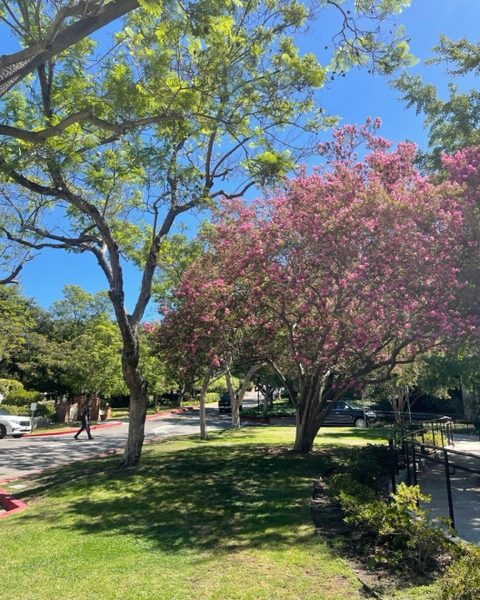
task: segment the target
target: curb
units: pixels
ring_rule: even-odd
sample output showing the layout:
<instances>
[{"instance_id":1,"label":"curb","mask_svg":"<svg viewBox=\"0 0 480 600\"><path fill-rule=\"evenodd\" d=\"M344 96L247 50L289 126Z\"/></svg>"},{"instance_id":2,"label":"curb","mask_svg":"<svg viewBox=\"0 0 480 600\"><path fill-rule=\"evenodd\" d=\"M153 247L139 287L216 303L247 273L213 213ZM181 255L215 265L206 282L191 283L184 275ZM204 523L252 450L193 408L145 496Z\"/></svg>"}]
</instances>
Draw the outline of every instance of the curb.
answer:
<instances>
[{"instance_id":1,"label":"curb","mask_svg":"<svg viewBox=\"0 0 480 600\"><path fill-rule=\"evenodd\" d=\"M62 435L70 435L77 432L79 428L71 428L58 431L35 433L27 434L23 436L24 438L37 437L57 436ZM147 416L145 420L153 420L159 417L174 414L179 414L194 410L193 406L183 407L183 408L160 412ZM92 431L99 429L110 427L119 426L125 423L125 421L120 421L116 420L91 426Z\"/></svg>"},{"instance_id":2,"label":"curb","mask_svg":"<svg viewBox=\"0 0 480 600\"><path fill-rule=\"evenodd\" d=\"M6 512L0 514L0 519L5 518L14 514L22 511L28 508L28 505L24 502L15 498L11 495L4 489L0 489L0 505L4 508Z\"/></svg>"},{"instance_id":3,"label":"curb","mask_svg":"<svg viewBox=\"0 0 480 600\"><path fill-rule=\"evenodd\" d=\"M46 432L27 434L23 436L24 438L37 437L57 436L62 435L70 435L73 433L77 432L79 428L71 428L59 431ZM112 421L110 422L104 423L91 426L92 431L99 429L117 426L124 424L122 421Z\"/></svg>"},{"instance_id":4,"label":"curb","mask_svg":"<svg viewBox=\"0 0 480 600\"><path fill-rule=\"evenodd\" d=\"M10 482L17 481L58 469L63 465L54 466L36 470L23 475L19 475L12 477L0 480L0 484L7 484ZM73 461L76 462L84 462L99 458L105 458L117 454L123 450L123 447L116 448L97 454ZM156 413L147 417L148 421L154 419L160 416L164 416L172 414L178 414L194 410L194 406L184 407L184 408ZM50 433L32 434L26 435L22 437L41 437L53 435L68 435L78 430L78 428L66 431ZM125 422L120 421L113 422L95 426L91 429L120 425ZM2 496L6 495L12 498L6 490L0 489L0 508L2 505ZM0 513L0 518L8 516L14 513L10 510L5 513ZM28 505L19 501L14 501L26 506L13 510L17 511L26 509ZM145 444L152 443L157 440L145 440Z\"/></svg>"}]
</instances>

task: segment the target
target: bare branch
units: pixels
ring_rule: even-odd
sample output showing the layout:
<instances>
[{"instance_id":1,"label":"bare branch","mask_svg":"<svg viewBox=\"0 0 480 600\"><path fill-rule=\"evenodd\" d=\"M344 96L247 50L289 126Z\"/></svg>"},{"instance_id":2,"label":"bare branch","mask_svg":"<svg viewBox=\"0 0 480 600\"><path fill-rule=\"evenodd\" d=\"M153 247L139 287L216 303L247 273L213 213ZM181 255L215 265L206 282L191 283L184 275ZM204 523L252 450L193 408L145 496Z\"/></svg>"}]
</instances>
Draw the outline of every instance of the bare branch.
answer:
<instances>
[{"instance_id":1,"label":"bare branch","mask_svg":"<svg viewBox=\"0 0 480 600\"><path fill-rule=\"evenodd\" d=\"M12 283L15 283L16 278L22 269L24 265L24 262L19 263L10 274L2 279L0 279L0 285L4 285Z\"/></svg>"}]
</instances>

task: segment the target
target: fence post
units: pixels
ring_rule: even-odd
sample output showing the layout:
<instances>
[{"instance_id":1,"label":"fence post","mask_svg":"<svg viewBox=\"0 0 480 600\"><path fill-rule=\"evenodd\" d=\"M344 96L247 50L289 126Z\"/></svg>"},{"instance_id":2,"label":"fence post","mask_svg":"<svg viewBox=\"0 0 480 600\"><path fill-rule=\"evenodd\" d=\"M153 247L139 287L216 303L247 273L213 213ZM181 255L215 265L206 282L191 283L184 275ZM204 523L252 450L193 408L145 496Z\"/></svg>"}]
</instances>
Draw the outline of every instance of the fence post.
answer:
<instances>
[{"instance_id":1,"label":"fence post","mask_svg":"<svg viewBox=\"0 0 480 600\"><path fill-rule=\"evenodd\" d=\"M398 466L398 458L395 447L394 448L393 440L389 439L389 458L390 474L392 486L392 493L396 493L396 473Z\"/></svg>"},{"instance_id":2,"label":"fence post","mask_svg":"<svg viewBox=\"0 0 480 600\"><path fill-rule=\"evenodd\" d=\"M416 461L415 444L416 443L412 442L412 456L413 476L413 484L417 486L417 476Z\"/></svg>"},{"instance_id":3,"label":"fence post","mask_svg":"<svg viewBox=\"0 0 480 600\"><path fill-rule=\"evenodd\" d=\"M408 443L406 440L404 443L404 451L405 463L407 471L407 485L410 486L411 484L411 479L409 454Z\"/></svg>"},{"instance_id":4,"label":"fence post","mask_svg":"<svg viewBox=\"0 0 480 600\"><path fill-rule=\"evenodd\" d=\"M444 456L445 474L448 502L449 508L449 512L451 523L452 528L455 528L454 511L452 495L449 467L448 452L444 448L443 452Z\"/></svg>"}]
</instances>

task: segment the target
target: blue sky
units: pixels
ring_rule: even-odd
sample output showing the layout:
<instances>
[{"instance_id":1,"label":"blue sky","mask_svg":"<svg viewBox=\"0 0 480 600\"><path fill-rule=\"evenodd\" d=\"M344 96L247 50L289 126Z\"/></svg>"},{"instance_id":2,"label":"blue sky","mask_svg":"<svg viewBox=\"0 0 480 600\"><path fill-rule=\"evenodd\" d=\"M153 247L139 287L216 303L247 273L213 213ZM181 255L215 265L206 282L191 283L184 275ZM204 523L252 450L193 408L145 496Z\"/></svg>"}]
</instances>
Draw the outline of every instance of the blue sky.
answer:
<instances>
[{"instance_id":1,"label":"blue sky","mask_svg":"<svg viewBox=\"0 0 480 600\"><path fill-rule=\"evenodd\" d=\"M370 75L364 70L349 72L345 78L340 78L318 94L319 103L332 114L341 115L343 123L363 123L367 116L381 117L383 124L381 135L396 141L410 139L425 148L426 132L423 127L422 116L416 116L414 109L408 110L398 99L398 92L390 88L387 78ZM441 68L425 67L424 60L432 56L431 48L438 42L441 32L454 39L465 37L477 42L480 22L480 0L412 0L412 6L395 20L406 25L406 33L411 39L411 50L420 61L410 72L425 74L425 79L438 85L441 90L446 91L448 81ZM35 260L26 265L21 276L21 282L25 293L46 307L62 296L62 287L67 284L76 284L93 293L106 288L103 275L93 257L68 254L62 251L50 251L37 256ZM320 18L307 37L299 42L303 50L314 51L325 44L325 40L316 32L321 31L321 12ZM127 268L125 273L127 302L131 308L138 289L139 275L133 268ZM201 220L201 215L190 215L188 222L192 230ZM153 308L149 313L154 316Z\"/></svg>"}]
</instances>

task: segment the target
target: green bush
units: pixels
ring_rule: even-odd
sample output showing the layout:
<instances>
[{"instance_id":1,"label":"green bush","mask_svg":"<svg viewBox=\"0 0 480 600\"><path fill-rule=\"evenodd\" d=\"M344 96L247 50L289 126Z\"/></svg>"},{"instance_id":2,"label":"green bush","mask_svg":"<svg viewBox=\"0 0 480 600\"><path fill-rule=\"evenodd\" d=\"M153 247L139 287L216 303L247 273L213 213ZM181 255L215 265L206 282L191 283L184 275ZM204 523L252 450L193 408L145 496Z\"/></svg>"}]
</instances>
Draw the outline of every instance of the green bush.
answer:
<instances>
[{"instance_id":1,"label":"green bush","mask_svg":"<svg viewBox=\"0 0 480 600\"><path fill-rule=\"evenodd\" d=\"M55 407L53 401L49 401L47 402L37 403L37 407L35 412L35 416L43 416L48 417L54 419L56 415ZM17 405L2 403L1 408L3 408L12 414L22 416L30 416L30 404L26 405Z\"/></svg>"},{"instance_id":2,"label":"green bush","mask_svg":"<svg viewBox=\"0 0 480 600\"><path fill-rule=\"evenodd\" d=\"M420 503L429 502L430 498L421 493L418 486L408 486L401 482L396 493L392 495L390 503L380 500L371 487L349 478L348 474L341 474L333 484L334 493L346 515L345 522L353 526L376 550L373 555L375 564L400 569L410 566L420 573L425 574L438 558L446 552L448 544L440 527L433 524L428 511L419 507Z\"/></svg>"},{"instance_id":3,"label":"green bush","mask_svg":"<svg viewBox=\"0 0 480 600\"><path fill-rule=\"evenodd\" d=\"M425 574L446 551L448 544L440 527L432 523L428 510L420 508L420 504L429 502L430 498L422 494L418 486L399 485L397 493L392 495L388 504L383 497L389 471L389 460L388 447L383 445L368 445L362 448L351 449L344 451L339 467L341 472L329 477L328 491L338 501L345 515L344 521L356 530L361 545L371 559L374 565L398 569L414 568L419 573Z\"/></svg>"},{"instance_id":4,"label":"green bush","mask_svg":"<svg viewBox=\"0 0 480 600\"><path fill-rule=\"evenodd\" d=\"M37 402L43 400L43 394L40 392L21 389L12 390L9 394L7 401L10 406L28 406L29 409L31 403Z\"/></svg>"},{"instance_id":5,"label":"green bush","mask_svg":"<svg viewBox=\"0 0 480 600\"><path fill-rule=\"evenodd\" d=\"M340 469L348 473L349 477L361 483L370 487L378 492L385 492L387 483L389 479L389 459L390 461L388 446L377 444L369 444L360 448L353 448L345 449L340 465Z\"/></svg>"},{"instance_id":6,"label":"green bush","mask_svg":"<svg viewBox=\"0 0 480 600\"><path fill-rule=\"evenodd\" d=\"M441 582L441 600L478 600L480 597L480 548L472 546L465 546L463 556L449 567Z\"/></svg>"},{"instance_id":7,"label":"green bush","mask_svg":"<svg viewBox=\"0 0 480 600\"><path fill-rule=\"evenodd\" d=\"M212 383L208 388L208 392L212 392L221 393L228 389L227 381L225 375ZM232 382L235 389L238 390L241 385L241 380L236 377L232 377Z\"/></svg>"},{"instance_id":8,"label":"green bush","mask_svg":"<svg viewBox=\"0 0 480 600\"><path fill-rule=\"evenodd\" d=\"M219 400L219 393L215 392L207 392L206 397L206 403L211 403L220 401Z\"/></svg>"},{"instance_id":9,"label":"green bush","mask_svg":"<svg viewBox=\"0 0 480 600\"><path fill-rule=\"evenodd\" d=\"M12 392L16 390L23 390L23 384L17 380L0 378L0 392L6 400Z\"/></svg>"},{"instance_id":10,"label":"green bush","mask_svg":"<svg viewBox=\"0 0 480 600\"><path fill-rule=\"evenodd\" d=\"M19 406L2 403L0 407L0 408L5 409L9 413L14 415L23 416L29 416L30 414L29 406Z\"/></svg>"},{"instance_id":11,"label":"green bush","mask_svg":"<svg viewBox=\"0 0 480 600\"><path fill-rule=\"evenodd\" d=\"M35 412L35 416L42 416L50 418L53 420L56 420L56 409L54 400L47 401L43 400L37 404L37 408Z\"/></svg>"},{"instance_id":12,"label":"green bush","mask_svg":"<svg viewBox=\"0 0 480 600\"><path fill-rule=\"evenodd\" d=\"M295 407L291 405L288 401L281 400L279 401L275 401L272 406L268 408L267 416L272 417L295 417ZM263 416L263 403L260 403L260 406L249 409L242 414L246 417L254 417Z\"/></svg>"}]
</instances>

